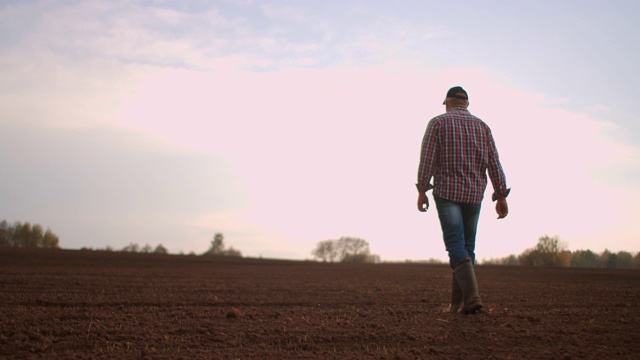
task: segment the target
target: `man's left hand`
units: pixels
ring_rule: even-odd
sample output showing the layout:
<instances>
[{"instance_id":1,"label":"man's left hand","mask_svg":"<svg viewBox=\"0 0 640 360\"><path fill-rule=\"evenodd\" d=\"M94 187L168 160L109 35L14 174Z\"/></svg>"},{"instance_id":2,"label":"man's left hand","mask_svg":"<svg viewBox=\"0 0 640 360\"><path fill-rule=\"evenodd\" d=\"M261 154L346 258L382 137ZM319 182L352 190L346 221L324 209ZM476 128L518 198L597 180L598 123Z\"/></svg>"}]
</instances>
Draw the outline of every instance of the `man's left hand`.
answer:
<instances>
[{"instance_id":1,"label":"man's left hand","mask_svg":"<svg viewBox=\"0 0 640 360\"><path fill-rule=\"evenodd\" d=\"M426 193L420 191L417 203L418 209L421 212L425 212L428 210L429 206L429 201L427 196Z\"/></svg>"}]
</instances>

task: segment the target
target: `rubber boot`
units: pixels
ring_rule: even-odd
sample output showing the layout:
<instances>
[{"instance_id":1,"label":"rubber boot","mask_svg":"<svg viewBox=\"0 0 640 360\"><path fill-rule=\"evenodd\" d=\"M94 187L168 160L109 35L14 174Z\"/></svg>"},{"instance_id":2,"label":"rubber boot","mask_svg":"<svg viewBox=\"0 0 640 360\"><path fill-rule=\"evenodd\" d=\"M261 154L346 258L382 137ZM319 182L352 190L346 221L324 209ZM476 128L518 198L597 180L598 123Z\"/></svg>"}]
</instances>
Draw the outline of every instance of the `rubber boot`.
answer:
<instances>
[{"instance_id":1,"label":"rubber boot","mask_svg":"<svg viewBox=\"0 0 640 360\"><path fill-rule=\"evenodd\" d=\"M452 313L456 313L461 312L464 304L464 299L462 290L456 279L454 272L452 270L452 272L451 300L450 305L448 311Z\"/></svg>"},{"instance_id":2,"label":"rubber boot","mask_svg":"<svg viewBox=\"0 0 640 360\"><path fill-rule=\"evenodd\" d=\"M464 314L470 314L477 313L483 306L478 292L478 288L473 265L469 258L458 265L454 268L454 274L456 279L462 290L464 302L461 312Z\"/></svg>"}]
</instances>

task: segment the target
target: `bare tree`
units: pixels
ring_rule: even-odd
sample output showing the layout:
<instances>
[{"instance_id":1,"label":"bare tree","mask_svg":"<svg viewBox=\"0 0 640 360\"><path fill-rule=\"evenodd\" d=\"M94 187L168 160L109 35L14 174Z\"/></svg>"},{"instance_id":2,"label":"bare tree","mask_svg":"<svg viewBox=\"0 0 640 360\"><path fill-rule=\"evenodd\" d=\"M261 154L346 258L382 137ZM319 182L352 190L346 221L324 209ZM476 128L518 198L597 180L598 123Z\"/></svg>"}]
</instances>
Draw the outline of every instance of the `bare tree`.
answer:
<instances>
[{"instance_id":1,"label":"bare tree","mask_svg":"<svg viewBox=\"0 0 640 360\"><path fill-rule=\"evenodd\" d=\"M566 245L560 241L557 236L552 237L547 235L539 237L536 247L525 250L518 258L521 265L536 266L569 266L571 263L571 253L566 250Z\"/></svg>"},{"instance_id":2,"label":"bare tree","mask_svg":"<svg viewBox=\"0 0 640 360\"><path fill-rule=\"evenodd\" d=\"M374 255L370 253L369 245L367 241L361 238L347 237L341 237L340 239L334 240L327 240L319 242L316 248L312 251L312 255L320 260L333 262L336 259L341 262L379 262L381 258L377 255Z\"/></svg>"},{"instance_id":3,"label":"bare tree","mask_svg":"<svg viewBox=\"0 0 640 360\"><path fill-rule=\"evenodd\" d=\"M318 243L316 247L311 253L314 257L320 259L324 262L334 262L337 256L337 249L334 245L334 240L325 240Z\"/></svg>"},{"instance_id":4,"label":"bare tree","mask_svg":"<svg viewBox=\"0 0 640 360\"><path fill-rule=\"evenodd\" d=\"M337 246L340 253L341 261L346 262L362 262L355 259L360 259L370 253L369 246L368 242L363 239L359 238L347 237L341 237L337 242Z\"/></svg>"}]
</instances>

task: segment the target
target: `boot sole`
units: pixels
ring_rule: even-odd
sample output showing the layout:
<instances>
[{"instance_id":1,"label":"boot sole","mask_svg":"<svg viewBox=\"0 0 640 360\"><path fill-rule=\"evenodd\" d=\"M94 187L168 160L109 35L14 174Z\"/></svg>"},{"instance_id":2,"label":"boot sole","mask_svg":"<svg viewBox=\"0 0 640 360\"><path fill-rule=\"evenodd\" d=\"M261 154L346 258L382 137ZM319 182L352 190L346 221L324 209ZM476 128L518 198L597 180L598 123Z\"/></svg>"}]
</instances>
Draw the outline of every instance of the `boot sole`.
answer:
<instances>
[{"instance_id":1,"label":"boot sole","mask_svg":"<svg viewBox=\"0 0 640 360\"><path fill-rule=\"evenodd\" d=\"M476 314L480 313L481 309L484 306L481 304L473 304L463 309L462 313L466 315L471 314Z\"/></svg>"}]
</instances>

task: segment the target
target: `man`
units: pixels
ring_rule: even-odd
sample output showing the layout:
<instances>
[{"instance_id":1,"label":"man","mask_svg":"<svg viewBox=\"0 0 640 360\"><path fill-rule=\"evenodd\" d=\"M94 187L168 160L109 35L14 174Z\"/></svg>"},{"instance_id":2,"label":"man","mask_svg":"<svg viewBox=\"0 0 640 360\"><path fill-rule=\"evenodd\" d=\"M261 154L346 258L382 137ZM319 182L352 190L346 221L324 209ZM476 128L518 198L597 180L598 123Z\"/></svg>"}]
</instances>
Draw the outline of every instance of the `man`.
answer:
<instances>
[{"instance_id":1,"label":"man","mask_svg":"<svg viewBox=\"0 0 640 360\"><path fill-rule=\"evenodd\" d=\"M419 194L417 203L419 211L426 212L430 204L425 192L432 189L450 265L453 270L451 301L449 310L454 313L460 312L466 314L477 313L483 306L479 293L474 270L476 230L482 201L487 184L487 171L494 189L492 200L496 202L496 211L500 220L508 215L507 197L510 191L506 186L506 180L490 128L480 119L470 114L467 109L469 104L467 92L461 87L457 86L449 90L443 103L446 107L446 113L431 119L427 127L422 144L417 186ZM433 185L430 181L433 176Z\"/></svg>"}]
</instances>

